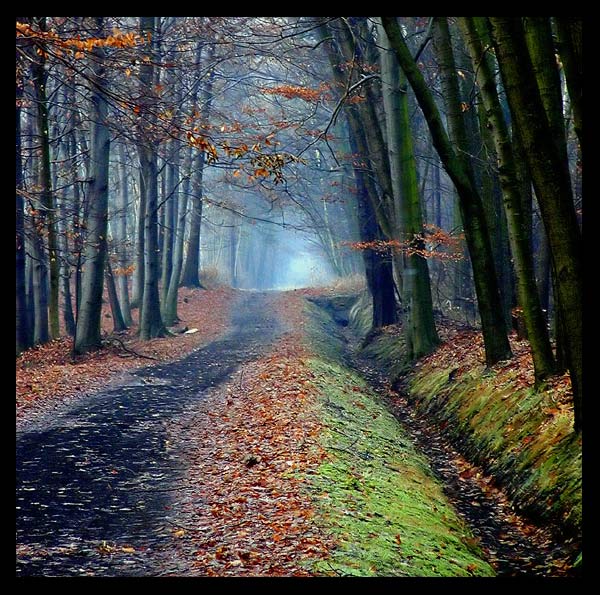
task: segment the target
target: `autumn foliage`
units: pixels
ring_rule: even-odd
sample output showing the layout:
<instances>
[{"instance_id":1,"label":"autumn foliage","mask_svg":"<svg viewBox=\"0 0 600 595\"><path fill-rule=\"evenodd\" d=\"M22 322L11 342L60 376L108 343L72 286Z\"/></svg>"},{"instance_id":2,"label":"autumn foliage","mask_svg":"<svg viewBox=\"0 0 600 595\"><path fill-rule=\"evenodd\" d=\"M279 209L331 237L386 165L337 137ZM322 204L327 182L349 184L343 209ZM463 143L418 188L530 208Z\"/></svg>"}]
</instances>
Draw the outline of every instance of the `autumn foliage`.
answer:
<instances>
[{"instance_id":1,"label":"autumn foliage","mask_svg":"<svg viewBox=\"0 0 600 595\"><path fill-rule=\"evenodd\" d=\"M464 234L456 234L450 233L432 224L424 224L422 233L414 236L410 239L402 241L397 239L387 240L378 240L354 242L343 242L344 245L356 250L372 250L380 254L388 254L392 252L400 252L410 255L416 255L426 258L434 258L453 261L462 259L461 243L464 238Z\"/></svg>"}]
</instances>

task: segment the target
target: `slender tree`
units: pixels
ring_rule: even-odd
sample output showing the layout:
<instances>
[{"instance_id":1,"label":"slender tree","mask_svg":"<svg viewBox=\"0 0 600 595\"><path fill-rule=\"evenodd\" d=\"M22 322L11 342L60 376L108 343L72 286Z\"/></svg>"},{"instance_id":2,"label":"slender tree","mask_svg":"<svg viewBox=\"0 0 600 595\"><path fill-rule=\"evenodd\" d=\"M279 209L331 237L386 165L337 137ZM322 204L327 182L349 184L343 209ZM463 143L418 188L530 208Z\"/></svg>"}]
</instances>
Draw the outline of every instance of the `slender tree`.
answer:
<instances>
[{"instance_id":1,"label":"slender tree","mask_svg":"<svg viewBox=\"0 0 600 595\"><path fill-rule=\"evenodd\" d=\"M47 241L49 268L49 299L48 303L49 311L50 337L54 338L59 336L59 269L58 246L56 232L56 224L55 207L51 179L51 164L47 89L48 73L46 66L46 52L43 42L38 41L38 46L32 61L32 78L34 86L37 114L37 128L41 154L39 165L39 183L41 194L40 201L41 207L45 212L44 220L47 226ZM42 33L46 31L46 17L34 17L34 21Z\"/></svg>"},{"instance_id":2,"label":"slender tree","mask_svg":"<svg viewBox=\"0 0 600 595\"><path fill-rule=\"evenodd\" d=\"M546 325L546 321L542 311L535 281L530 239L525 231L526 225L512 147L511 139L498 96L494 78L494 70L490 55L486 54L480 41L474 17L461 17L460 23L477 75L477 79L499 162L498 166L508 224L509 237L517 281L518 301L523 310L527 336L531 346L536 383L538 384L554 372L554 360Z\"/></svg>"},{"instance_id":3,"label":"slender tree","mask_svg":"<svg viewBox=\"0 0 600 595\"><path fill-rule=\"evenodd\" d=\"M23 169L21 139L21 109L23 98L23 65L17 50L16 106L16 216L15 220L16 244L16 354L19 354L31 345L31 335L27 313L26 292L26 270L25 235L23 186ZM19 40L17 40L17 49L19 49Z\"/></svg>"},{"instance_id":4,"label":"slender tree","mask_svg":"<svg viewBox=\"0 0 600 595\"><path fill-rule=\"evenodd\" d=\"M122 142L118 147L119 164L118 165L118 186L115 228L117 260L120 271L116 278L117 292L124 321L127 326L131 326L132 322L131 308L129 292L129 275L128 271L130 263L129 256L129 252L130 240L128 235L129 223L128 213L130 208L129 199L129 188L126 164L126 158L125 147Z\"/></svg>"},{"instance_id":5,"label":"slender tree","mask_svg":"<svg viewBox=\"0 0 600 595\"><path fill-rule=\"evenodd\" d=\"M558 36L558 49L563 66L570 100L573 112L574 128L580 143L581 151L583 155L583 130L582 126L583 110L582 88L583 84L583 30L582 17L554 17Z\"/></svg>"},{"instance_id":6,"label":"slender tree","mask_svg":"<svg viewBox=\"0 0 600 595\"><path fill-rule=\"evenodd\" d=\"M448 174L454 183L459 195L461 212L472 265L486 354L486 363L490 366L499 361L512 357L503 315L498 285L483 206L470 174L466 154L455 151L443 125L441 116L430 91L407 46L395 17L380 17L400 65L412 87L429 127L433 142ZM453 110L448 116L450 125L454 130L453 136L458 135L458 146L464 146L464 128L461 123L458 87L453 69L451 51L448 46L447 26L442 22L438 28L446 59L446 87L445 94Z\"/></svg>"},{"instance_id":7,"label":"slender tree","mask_svg":"<svg viewBox=\"0 0 600 595\"><path fill-rule=\"evenodd\" d=\"M199 149L195 156L193 169L194 173L191 183L192 206L189 236L186 256L181 279L181 285L188 287L201 287L200 276L200 238L202 219L203 199L202 199L205 162L205 152ZM213 88L215 72L213 68L204 82L201 97L200 119L206 126L209 120L213 98ZM212 43L206 51L206 63L210 64L214 57L215 47ZM199 44L197 51L197 64L201 61L202 46Z\"/></svg>"},{"instance_id":8,"label":"slender tree","mask_svg":"<svg viewBox=\"0 0 600 595\"><path fill-rule=\"evenodd\" d=\"M387 134L387 141L393 189L399 208L399 221L400 240L408 246L404 267L404 304L406 315L404 326L406 341L407 359L418 358L433 351L439 340L434 320L429 271L427 261L419 252L424 250L425 244L424 240L421 195L418 184L417 173L410 122L406 80L402 74L391 49L384 28L380 27L378 40L381 46L381 72Z\"/></svg>"},{"instance_id":9,"label":"slender tree","mask_svg":"<svg viewBox=\"0 0 600 595\"><path fill-rule=\"evenodd\" d=\"M108 181L110 146L110 133L107 120L108 112L105 60L105 48L98 46L91 51L93 56L91 86L91 149L90 153L91 179L89 193L89 208L86 220L87 232L85 250L85 260L86 264L82 279L81 302L78 314L74 347L74 352L80 354L99 348L102 342L101 333L101 310L105 265L107 254ZM104 17L94 17L95 35L102 35L104 27Z\"/></svg>"},{"instance_id":10,"label":"slender tree","mask_svg":"<svg viewBox=\"0 0 600 595\"><path fill-rule=\"evenodd\" d=\"M144 197L145 206L144 217L144 280L139 329L140 337L145 340L164 335L166 330L161 317L158 284L160 272L158 256L158 186L157 157L155 143L144 126L153 122L151 99L153 91L155 73L152 59L140 65L141 104L139 113L145 115L140 120L139 130L140 138L138 149L140 164L140 192ZM140 17L140 30L143 37L153 39L156 27L156 17ZM154 49L149 52L154 56Z\"/></svg>"},{"instance_id":11,"label":"slender tree","mask_svg":"<svg viewBox=\"0 0 600 595\"><path fill-rule=\"evenodd\" d=\"M522 140L551 250L554 277L557 288L559 313L567 330L566 351L574 393L575 415L575 428L580 431L582 418L582 320L581 305L583 301L581 255L581 235L575 211L568 171L559 152L546 114L529 52L521 19L502 17L489 17L494 45L512 116L516 123Z\"/></svg>"}]
</instances>

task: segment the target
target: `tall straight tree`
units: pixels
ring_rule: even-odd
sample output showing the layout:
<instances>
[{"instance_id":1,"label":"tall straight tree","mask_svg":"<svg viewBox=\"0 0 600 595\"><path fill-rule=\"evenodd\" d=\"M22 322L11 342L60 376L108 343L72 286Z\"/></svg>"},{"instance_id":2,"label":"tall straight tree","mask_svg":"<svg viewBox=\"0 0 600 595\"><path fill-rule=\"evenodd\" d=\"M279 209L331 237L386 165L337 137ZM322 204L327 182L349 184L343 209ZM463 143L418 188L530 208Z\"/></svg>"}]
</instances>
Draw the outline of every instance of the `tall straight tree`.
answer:
<instances>
[{"instance_id":1,"label":"tall straight tree","mask_svg":"<svg viewBox=\"0 0 600 595\"><path fill-rule=\"evenodd\" d=\"M145 340L164 335L166 330L161 316L158 286L160 271L158 253L158 187L157 156L155 142L152 138L152 132L148 129L155 119L152 112L152 99L155 73L153 57L155 53L151 45L150 51L151 59L142 63L140 67L140 116L138 150L140 162L140 192L144 197L145 208L144 217L144 284L142 298L139 328L140 337ZM140 17L140 32L144 38L155 39L156 17Z\"/></svg>"},{"instance_id":2,"label":"tall straight tree","mask_svg":"<svg viewBox=\"0 0 600 595\"><path fill-rule=\"evenodd\" d=\"M380 17L398 61L414 92L428 125L434 145L447 172L457 189L466 238L472 265L486 355L486 362L489 366L512 356L502 309L498 284L482 201L475 186L466 155L455 150L443 124L442 119L432 94L408 48L395 17ZM464 145L464 127L460 118L460 103L455 71L447 73L445 94L450 93L449 101L453 108L448 119L459 147ZM447 60L447 68L452 68L451 53L448 49L447 23L441 22L441 32Z\"/></svg>"},{"instance_id":3,"label":"tall straight tree","mask_svg":"<svg viewBox=\"0 0 600 595\"><path fill-rule=\"evenodd\" d=\"M498 159L498 166L508 224L509 240L513 257L517 284L518 300L523 312L528 339L531 345L535 379L537 385L554 372L554 361L545 319L542 310L535 280L530 239L525 230L526 226L511 140L498 95L494 77L494 66L490 55L485 53L478 31L476 20L472 17L460 17L460 24L468 49L471 55L481 95L492 134ZM486 26L480 20L479 27Z\"/></svg>"},{"instance_id":4,"label":"tall straight tree","mask_svg":"<svg viewBox=\"0 0 600 595\"><path fill-rule=\"evenodd\" d=\"M124 143L118 145L118 156L119 162L118 167L119 185L117 197L117 213L115 225L116 246L118 264L120 271L116 281L118 297L124 321L127 326L131 326L132 322L130 298L129 295L129 275L126 271L130 264L129 260L128 213L130 208L129 201L129 188L126 163L126 153Z\"/></svg>"},{"instance_id":5,"label":"tall straight tree","mask_svg":"<svg viewBox=\"0 0 600 595\"><path fill-rule=\"evenodd\" d=\"M558 48L565 75L566 83L573 112L574 129L580 142L581 151L583 155L583 129L582 125L583 111L582 89L583 83L583 32L582 17L554 17L558 36Z\"/></svg>"},{"instance_id":6,"label":"tall straight tree","mask_svg":"<svg viewBox=\"0 0 600 595\"><path fill-rule=\"evenodd\" d=\"M47 226L47 243L50 279L48 304L49 312L50 336L55 339L59 334L59 270L58 247L56 232L56 221L54 199L51 180L51 164L47 88L48 72L46 66L46 51L41 42L37 42L40 46L36 50L32 63L32 75L34 86L37 117L38 140L40 145L41 157L39 164L39 183L41 195L41 207L45 212L44 220ZM42 33L46 31L46 17L34 17L34 22Z\"/></svg>"},{"instance_id":7,"label":"tall straight tree","mask_svg":"<svg viewBox=\"0 0 600 595\"><path fill-rule=\"evenodd\" d=\"M201 287L200 276L200 239L203 203L202 195L203 191L203 181L205 162L205 156L204 151L198 149L193 162L193 170L194 174L191 181L192 211L187 251L180 284L187 287ZM208 125L213 97L214 69L211 69L206 80L204 81L201 96L200 119L201 123ZM207 65L213 62L215 47L212 43L207 50L205 61ZM200 43L197 50L197 63L200 63L201 53L203 49Z\"/></svg>"},{"instance_id":8,"label":"tall straight tree","mask_svg":"<svg viewBox=\"0 0 600 595\"><path fill-rule=\"evenodd\" d=\"M82 279L81 302L78 314L73 352L80 354L99 348L101 344L101 311L105 264L107 251L108 181L110 145L110 132L108 126L108 104L106 99L105 52L103 47L97 46L92 51L91 104L91 130L90 155L91 179L89 191L89 207L86 220L87 235L85 249L85 268ZM96 37L102 36L104 27L104 17L94 17L94 26Z\"/></svg>"},{"instance_id":9,"label":"tall straight tree","mask_svg":"<svg viewBox=\"0 0 600 595\"><path fill-rule=\"evenodd\" d=\"M23 168L21 146L21 109L23 94L23 66L17 51L16 105L16 216L15 220L16 226L16 348L17 355L26 349L31 345L31 336L27 314L26 291L26 265L24 211L23 184ZM19 40L17 40L17 49L19 46Z\"/></svg>"},{"instance_id":10,"label":"tall straight tree","mask_svg":"<svg viewBox=\"0 0 600 595\"><path fill-rule=\"evenodd\" d=\"M543 103L529 52L521 19L505 17L489 17L494 45L512 116L516 123L522 140L534 187L551 250L554 277L557 289L560 315L567 330L565 347L574 394L575 416L575 428L580 431L582 420L582 307L583 299L581 234L576 216L568 171L559 152Z\"/></svg>"},{"instance_id":11,"label":"tall straight tree","mask_svg":"<svg viewBox=\"0 0 600 595\"><path fill-rule=\"evenodd\" d=\"M421 357L433 351L439 340L434 320L429 271L426 259L418 253L424 249L421 196L418 184L416 163L410 121L406 80L401 72L384 29L379 25L379 43L381 50L381 67L382 87L387 133L387 143L395 202L399 204L400 215L398 219L401 242L407 245L404 268L404 293L403 300L406 317L404 321L407 357L411 359Z\"/></svg>"},{"instance_id":12,"label":"tall straight tree","mask_svg":"<svg viewBox=\"0 0 600 595\"><path fill-rule=\"evenodd\" d=\"M372 329L378 329L398 322L391 250L387 253L374 249L368 248L362 251L367 286L372 297ZM381 240L385 237L378 223L371 196L377 192L372 177L361 167L352 167L356 186L356 207L360 240L368 244L374 241ZM354 131L350 128L348 135L352 154L359 155L360 151L359 147L366 144L365 139L357 142L354 136Z\"/></svg>"},{"instance_id":13,"label":"tall straight tree","mask_svg":"<svg viewBox=\"0 0 600 595\"><path fill-rule=\"evenodd\" d=\"M393 276L391 268L391 256L381 254L374 250L368 250L363 255L367 285L372 298L373 308L373 316L372 325L374 329L398 322ZM391 226L382 207L374 170L357 163L353 168L357 191L357 211L361 241L370 242L388 237L391 232ZM344 101L345 98L340 91L338 102L342 102L348 125L348 135L351 154L359 156L365 164L369 164L369 147L362 119L356 103ZM341 90L348 87L344 67L345 61L340 48L328 43L331 39L330 31L323 21L317 30L324 45L332 70L337 88ZM383 230L380 222L383 218L388 223L387 234Z\"/></svg>"},{"instance_id":14,"label":"tall straight tree","mask_svg":"<svg viewBox=\"0 0 600 595\"><path fill-rule=\"evenodd\" d=\"M200 176L200 187L203 171L200 175L192 169L197 156L195 147L187 146L185 152L183 167L183 175L182 190L179 194L181 202L178 209L178 220L176 224L176 230L172 269L165 301L163 305L163 318L166 325L173 325L178 321L177 304L178 290L182 274L184 254L184 243L188 205L188 197L190 193L192 174ZM190 97L190 101L193 110L197 102L200 80L193 85ZM196 49L196 68L199 69L202 53L202 44L199 43ZM199 262L189 264L191 269L199 269ZM177 98L181 102L181 88L178 86Z\"/></svg>"}]
</instances>

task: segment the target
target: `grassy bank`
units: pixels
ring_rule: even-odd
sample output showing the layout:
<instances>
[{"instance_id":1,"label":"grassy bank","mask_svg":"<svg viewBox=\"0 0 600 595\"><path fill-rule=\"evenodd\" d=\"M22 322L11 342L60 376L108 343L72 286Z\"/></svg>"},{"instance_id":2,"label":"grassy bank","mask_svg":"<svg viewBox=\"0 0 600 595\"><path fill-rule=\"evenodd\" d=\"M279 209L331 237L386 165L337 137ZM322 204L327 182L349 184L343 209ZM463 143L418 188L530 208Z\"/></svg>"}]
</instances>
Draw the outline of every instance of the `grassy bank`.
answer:
<instances>
[{"instance_id":1,"label":"grassy bank","mask_svg":"<svg viewBox=\"0 0 600 595\"><path fill-rule=\"evenodd\" d=\"M579 536L581 529L582 501L581 437L572 432L573 418L568 377L556 378L542 390L534 390L531 363L526 343L513 341L514 359L487 370L483 364L480 334L473 331L453 332L434 354L418 362L402 381L403 389L416 408L438 424L468 458L481 466L498 480L516 507L532 517L553 525L568 537ZM381 334L367 346L366 351L383 365L392 381L398 380L406 370L402 355L402 342L398 334L392 330Z\"/></svg>"},{"instance_id":2,"label":"grassy bank","mask_svg":"<svg viewBox=\"0 0 600 595\"><path fill-rule=\"evenodd\" d=\"M440 484L433 476L424 457L416 451L398 423L378 397L359 376L347 367L342 359L343 339L329 315L312 304L307 304L309 322L305 326L311 355L307 362L313 374L318 396L319 419L324 428L318 440L328 455L316 472L307 478L317 508L317 522L333 534L337 545L330 558L316 562L313 570L319 574L354 576L493 576L494 571L482 558L472 535L446 500Z\"/></svg>"}]
</instances>

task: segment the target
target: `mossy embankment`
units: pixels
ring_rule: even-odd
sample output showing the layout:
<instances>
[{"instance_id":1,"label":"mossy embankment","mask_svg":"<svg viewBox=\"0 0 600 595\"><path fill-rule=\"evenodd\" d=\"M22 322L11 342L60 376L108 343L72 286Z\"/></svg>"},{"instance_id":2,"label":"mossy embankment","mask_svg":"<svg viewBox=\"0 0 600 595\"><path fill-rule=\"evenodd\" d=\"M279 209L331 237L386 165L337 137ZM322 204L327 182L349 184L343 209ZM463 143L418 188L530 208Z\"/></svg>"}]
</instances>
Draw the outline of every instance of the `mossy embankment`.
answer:
<instances>
[{"instance_id":1,"label":"mossy embankment","mask_svg":"<svg viewBox=\"0 0 600 595\"><path fill-rule=\"evenodd\" d=\"M578 542L581 531L582 501L581 436L573 432L573 413L568 394L568 380L564 378L548 384L544 390L533 390L530 359L526 345L520 346L521 356L488 370L477 355L479 333L456 333L440 346L436 353L416 363L408 373L403 356L401 332L390 329L371 340L364 350L365 354L377 360L393 383L399 386L416 410L438 425L466 457L492 475L502 487L517 509L534 519L554 527L561 534ZM464 348L458 347L461 340Z\"/></svg>"},{"instance_id":2,"label":"mossy embankment","mask_svg":"<svg viewBox=\"0 0 600 595\"><path fill-rule=\"evenodd\" d=\"M343 358L345 341L331 315L313 304L307 302L306 338L311 356L307 362L314 376L313 382L318 394L319 418L324 428L318 440L328 455L316 472L306 478L317 512L317 522L333 534L337 545L329 559L316 562L312 570L318 574L350 576L493 576L495 572L484 559L471 533L444 496L441 484L433 475L424 456L418 453L399 424L381 400L358 374L347 366Z\"/></svg>"}]
</instances>

